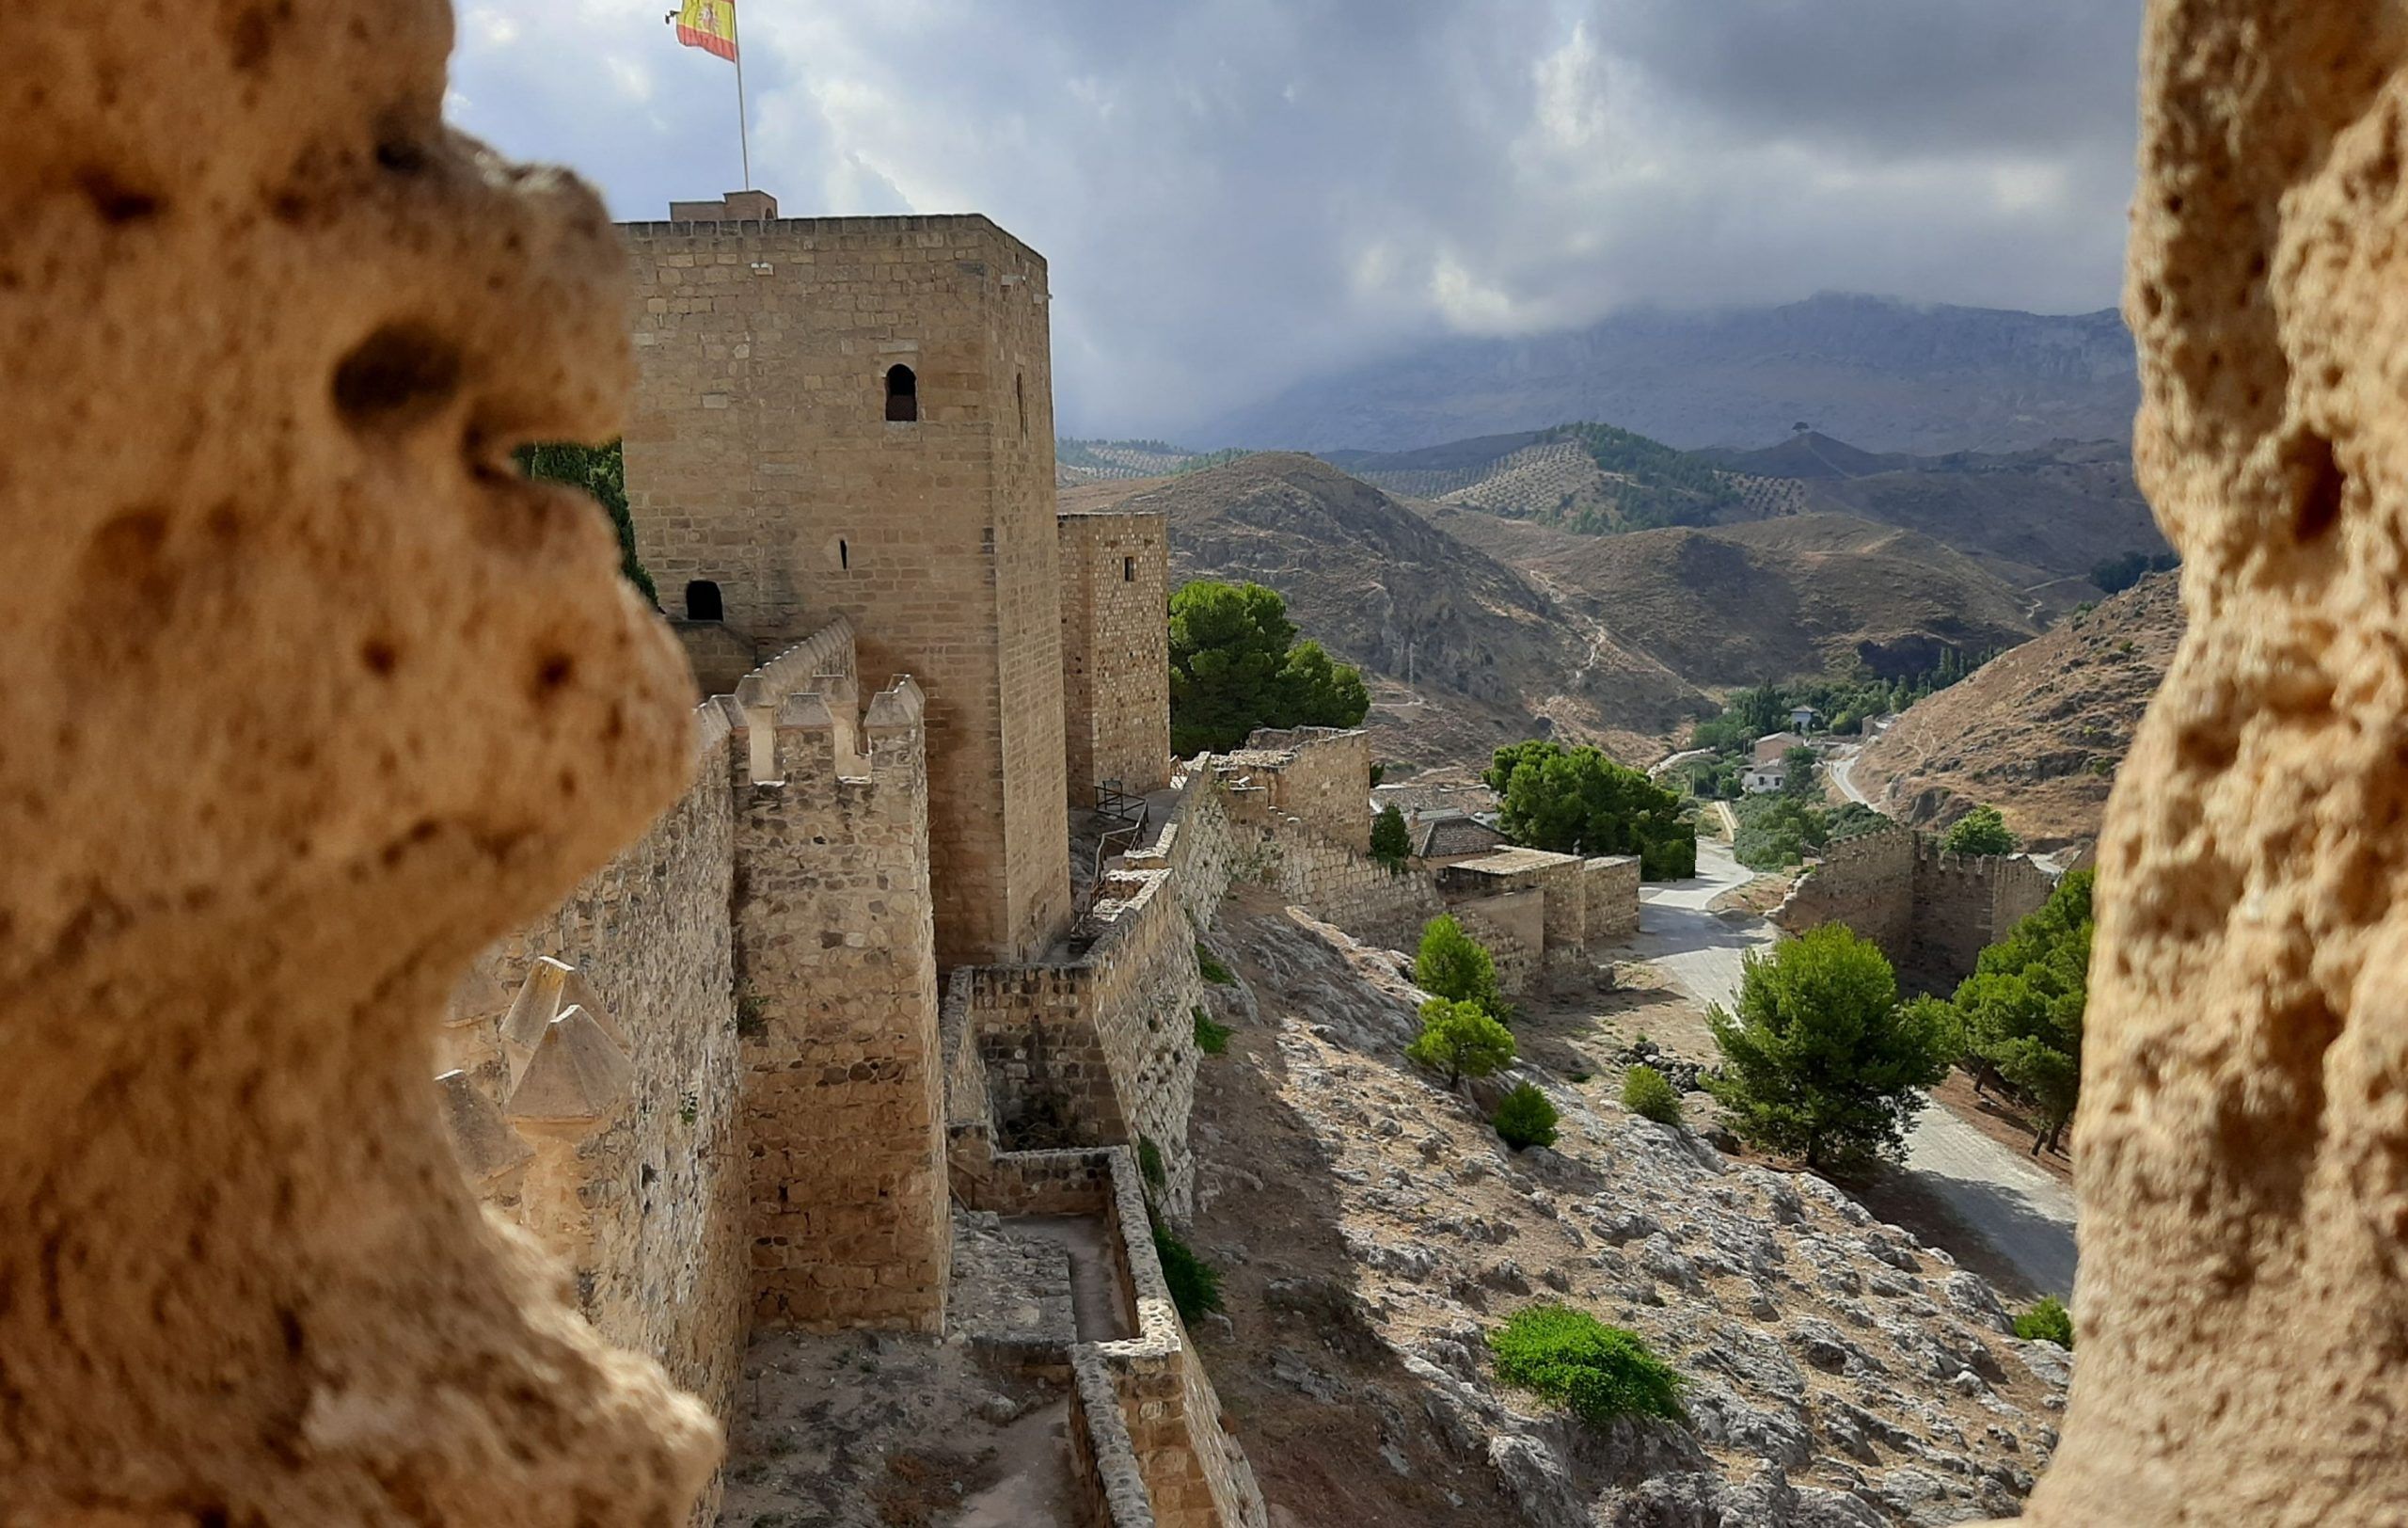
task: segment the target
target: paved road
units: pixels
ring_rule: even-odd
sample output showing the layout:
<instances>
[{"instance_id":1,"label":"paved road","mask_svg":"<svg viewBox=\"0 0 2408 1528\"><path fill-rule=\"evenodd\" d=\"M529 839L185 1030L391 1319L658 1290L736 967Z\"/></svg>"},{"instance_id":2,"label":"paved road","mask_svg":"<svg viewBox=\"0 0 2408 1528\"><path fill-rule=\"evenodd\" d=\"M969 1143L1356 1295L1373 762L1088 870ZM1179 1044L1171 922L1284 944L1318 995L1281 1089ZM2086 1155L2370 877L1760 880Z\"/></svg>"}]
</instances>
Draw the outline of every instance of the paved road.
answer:
<instances>
[{"instance_id":1,"label":"paved road","mask_svg":"<svg viewBox=\"0 0 2408 1528\"><path fill-rule=\"evenodd\" d=\"M2040 1290L2069 1296L2075 1268L2074 1202L2070 1189L1936 1103L1923 1110L1908 1140L1907 1168ZM1733 860L1728 846L1701 838L1698 876L1687 881L1650 884L1642 890L1641 928L1636 953L1663 968L1685 993L1699 1002L1731 1004L1737 989L1744 954L1771 945L1775 931L1760 917L1725 917L1704 911L1714 897L1749 880L1751 873Z\"/></svg>"},{"instance_id":2,"label":"paved road","mask_svg":"<svg viewBox=\"0 0 2408 1528\"><path fill-rule=\"evenodd\" d=\"M1869 806L1877 805L1856 787L1851 776L1852 765L1861 750L1860 745L1833 755L1828 761L1826 773L1846 799Z\"/></svg>"}]
</instances>

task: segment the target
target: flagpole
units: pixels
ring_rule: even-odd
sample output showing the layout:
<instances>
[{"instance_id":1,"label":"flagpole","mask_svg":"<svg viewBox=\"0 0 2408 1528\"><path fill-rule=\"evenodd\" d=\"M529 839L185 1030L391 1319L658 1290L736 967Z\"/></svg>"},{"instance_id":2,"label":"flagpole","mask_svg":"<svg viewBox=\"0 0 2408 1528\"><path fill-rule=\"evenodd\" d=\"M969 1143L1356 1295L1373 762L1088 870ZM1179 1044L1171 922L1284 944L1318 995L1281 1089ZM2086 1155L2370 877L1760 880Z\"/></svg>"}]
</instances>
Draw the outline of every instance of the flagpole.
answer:
<instances>
[{"instance_id":1,"label":"flagpole","mask_svg":"<svg viewBox=\"0 0 2408 1528\"><path fill-rule=\"evenodd\" d=\"M749 163L749 134L747 124L739 29L736 5L731 3L728 8L731 49L735 56L736 73L739 125L739 142L743 169L743 189L750 191L752 187Z\"/></svg>"}]
</instances>

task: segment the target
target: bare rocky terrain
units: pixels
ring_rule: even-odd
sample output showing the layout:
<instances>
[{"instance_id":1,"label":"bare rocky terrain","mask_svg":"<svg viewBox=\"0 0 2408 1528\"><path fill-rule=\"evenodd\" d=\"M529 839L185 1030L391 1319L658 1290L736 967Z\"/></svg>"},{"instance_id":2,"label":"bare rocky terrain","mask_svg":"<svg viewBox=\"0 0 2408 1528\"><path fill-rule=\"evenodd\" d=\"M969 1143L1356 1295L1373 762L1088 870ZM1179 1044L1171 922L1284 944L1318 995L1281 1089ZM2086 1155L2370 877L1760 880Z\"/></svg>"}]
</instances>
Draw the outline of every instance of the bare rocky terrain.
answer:
<instances>
[{"instance_id":1,"label":"bare rocky terrain","mask_svg":"<svg viewBox=\"0 0 2408 1528\"><path fill-rule=\"evenodd\" d=\"M2086 613L2069 616L2036 641L1995 659L1964 681L1915 704L1849 766L1850 783L1879 808L1915 826L1952 820L1975 804L1997 805L2019 836L2042 847L2096 837L2109 791L2144 710L2162 680L2185 627L2177 574L2155 574Z\"/></svg>"},{"instance_id":2,"label":"bare rocky terrain","mask_svg":"<svg viewBox=\"0 0 2408 1528\"><path fill-rule=\"evenodd\" d=\"M2157 553L2166 549L2131 471L2130 445L2121 438L2052 442L2044 447L2005 454L1964 452L1934 456L1870 453L1819 432L1804 432L1766 450L1704 454L1733 472L1794 485L1798 509L1848 515L1925 534L1976 559L2003 581L2034 593L2053 613L2098 595L2086 577L2098 563L2130 552Z\"/></svg>"},{"instance_id":3,"label":"bare rocky terrain","mask_svg":"<svg viewBox=\"0 0 2408 1528\"><path fill-rule=\"evenodd\" d=\"M1698 686L1736 687L1861 661L1883 675L1913 674L1933 666L1944 645L1977 653L2012 646L2036 634L2025 598L1972 558L1925 535L1841 515L1801 515L1710 529L1673 528L1604 536L1577 534L1470 510L1434 509L1434 525L1511 565L1605 629L1617 645L1644 655Z\"/></svg>"},{"instance_id":4,"label":"bare rocky terrain","mask_svg":"<svg viewBox=\"0 0 2408 1528\"><path fill-rule=\"evenodd\" d=\"M1381 756L1427 763L1482 760L1499 744L1547 730L1640 757L1654 751L1653 740L1707 707L1698 688L1659 662L1617 644L1520 572L1448 534L1392 497L1309 456L1267 453L1178 477L1105 482L1063 492L1066 509L1118 503L1160 509L1168 517L1173 586L1200 576L1259 581L1279 591L1302 631L1366 670L1374 691L1373 728Z\"/></svg>"},{"instance_id":5,"label":"bare rocky terrain","mask_svg":"<svg viewBox=\"0 0 2408 1528\"><path fill-rule=\"evenodd\" d=\"M1281 1524L1693 1525L1697 1528L1841 1528L1943 1523L2014 1512L2053 1447L2068 1362L2061 1349L2016 1341L1990 1285L1815 1177L1736 1162L1692 1131L1654 1124L1621 1108L1615 1054L1669 997L1657 988L1598 992L1528 1013L1516 1026L1524 1058L1513 1077L1540 1085L1563 1114L1557 1147L1514 1154L1498 1142L1473 1097L1450 1092L1402 1060L1419 995L1399 973L1402 958L1365 947L1257 894L1227 902L1210 938L1242 980L1212 993L1234 1043L1201 1070L1194 1129L1200 1163L1196 1246L1225 1272L1228 1313L1198 1327L1220 1391ZM1525 1303L1560 1300L1639 1331L1688 1378L1687 1426L1652 1423L1594 1430L1495 1382L1483 1334Z\"/></svg>"}]
</instances>

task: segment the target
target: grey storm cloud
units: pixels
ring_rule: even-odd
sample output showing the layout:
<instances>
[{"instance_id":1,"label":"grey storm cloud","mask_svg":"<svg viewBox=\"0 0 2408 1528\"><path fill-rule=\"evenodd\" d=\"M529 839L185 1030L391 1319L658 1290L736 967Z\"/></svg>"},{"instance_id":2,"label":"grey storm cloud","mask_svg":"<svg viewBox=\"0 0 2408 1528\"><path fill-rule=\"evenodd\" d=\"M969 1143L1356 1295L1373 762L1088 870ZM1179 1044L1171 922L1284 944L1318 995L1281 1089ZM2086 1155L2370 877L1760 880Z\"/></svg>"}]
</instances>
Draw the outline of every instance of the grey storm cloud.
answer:
<instances>
[{"instance_id":1,"label":"grey storm cloud","mask_svg":"<svg viewBox=\"0 0 2408 1528\"><path fill-rule=\"evenodd\" d=\"M1525 333L1578 326L1634 302L1681 307L1792 300L1825 289L2066 312L2114 301L2132 167L2139 0L741 0L754 177L790 214L985 211L1048 256L1054 276L1056 396L1065 432L1163 435L1311 375L1440 335ZM453 116L509 152L567 162L601 184L620 217L657 215L668 201L737 184L733 71L671 40L660 0L466 0L453 78Z\"/></svg>"}]
</instances>

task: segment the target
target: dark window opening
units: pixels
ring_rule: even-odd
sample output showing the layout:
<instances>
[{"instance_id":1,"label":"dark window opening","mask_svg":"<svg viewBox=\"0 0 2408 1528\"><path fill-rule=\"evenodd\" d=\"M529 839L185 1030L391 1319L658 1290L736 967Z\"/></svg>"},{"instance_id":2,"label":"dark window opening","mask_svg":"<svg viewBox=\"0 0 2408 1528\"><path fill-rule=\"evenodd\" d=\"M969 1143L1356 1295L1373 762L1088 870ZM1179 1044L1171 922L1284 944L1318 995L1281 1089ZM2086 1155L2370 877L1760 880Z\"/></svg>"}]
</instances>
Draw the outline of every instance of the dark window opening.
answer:
<instances>
[{"instance_id":1,"label":"dark window opening","mask_svg":"<svg viewBox=\"0 0 2408 1528\"><path fill-rule=\"evenodd\" d=\"M839 549L840 569L849 570L849 555L848 543L845 538L840 538L838 543Z\"/></svg>"},{"instance_id":2,"label":"dark window opening","mask_svg":"<svg viewBox=\"0 0 2408 1528\"><path fill-rule=\"evenodd\" d=\"M1134 582L1136 574L1135 562L1133 557L1124 557L1124 581Z\"/></svg>"},{"instance_id":3,"label":"dark window opening","mask_svg":"<svg viewBox=\"0 0 2408 1528\"><path fill-rule=\"evenodd\" d=\"M1015 373L1015 393L1021 437L1024 439L1028 434L1027 417L1024 388L1024 378L1022 374Z\"/></svg>"},{"instance_id":4,"label":"dark window opening","mask_svg":"<svg viewBox=\"0 0 2408 1528\"><path fill-rule=\"evenodd\" d=\"M690 581L686 588L685 604L688 619L698 621L723 621L723 609L721 589L714 581Z\"/></svg>"},{"instance_id":5,"label":"dark window opening","mask_svg":"<svg viewBox=\"0 0 2408 1528\"><path fill-rule=\"evenodd\" d=\"M917 422L919 416L915 374L908 365L896 364L886 373L886 421L892 422Z\"/></svg>"}]
</instances>

